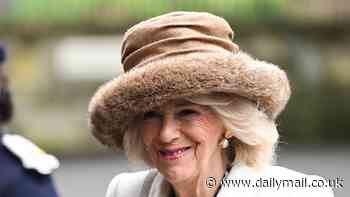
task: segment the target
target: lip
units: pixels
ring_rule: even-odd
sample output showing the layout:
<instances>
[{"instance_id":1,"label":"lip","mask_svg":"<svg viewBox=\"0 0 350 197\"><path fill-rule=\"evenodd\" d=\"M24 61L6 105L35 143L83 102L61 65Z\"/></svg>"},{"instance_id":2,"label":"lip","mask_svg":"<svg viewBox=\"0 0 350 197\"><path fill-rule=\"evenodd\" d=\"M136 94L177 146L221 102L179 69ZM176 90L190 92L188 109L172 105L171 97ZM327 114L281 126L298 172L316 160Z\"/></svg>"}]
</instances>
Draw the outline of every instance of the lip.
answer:
<instances>
[{"instance_id":1,"label":"lip","mask_svg":"<svg viewBox=\"0 0 350 197\"><path fill-rule=\"evenodd\" d=\"M189 152L189 150L193 147L189 146L184 146L186 147L163 149L159 150L158 152L161 158L163 158L165 160L176 160L182 157Z\"/></svg>"}]
</instances>

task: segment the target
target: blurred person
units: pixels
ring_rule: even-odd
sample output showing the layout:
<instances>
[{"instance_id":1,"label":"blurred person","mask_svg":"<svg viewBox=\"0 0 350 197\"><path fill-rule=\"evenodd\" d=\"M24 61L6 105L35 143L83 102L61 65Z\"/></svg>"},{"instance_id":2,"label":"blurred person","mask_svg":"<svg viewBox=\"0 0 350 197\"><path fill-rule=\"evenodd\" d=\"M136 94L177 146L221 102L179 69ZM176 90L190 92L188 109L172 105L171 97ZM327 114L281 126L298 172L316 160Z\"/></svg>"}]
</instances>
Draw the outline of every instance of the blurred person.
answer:
<instances>
[{"instance_id":1,"label":"blurred person","mask_svg":"<svg viewBox=\"0 0 350 197\"><path fill-rule=\"evenodd\" d=\"M58 160L53 156L47 154L27 139L19 135L9 134L5 133L6 129L6 124L10 121L13 114L13 105L10 91L8 85L8 81L3 64L6 58L6 53L4 47L0 45L0 125L1 123L0 132L0 197L58 197L57 193L50 175L54 169L58 168Z\"/></svg>"},{"instance_id":2,"label":"blurred person","mask_svg":"<svg viewBox=\"0 0 350 197\"><path fill-rule=\"evenodd\" d=\"M333 193L331 188L285 187L281 188L256 186L229 186L231 180L249 180L257 182L261 178L268 181L273 179L299 181L303 178L325 181L323 178L298 172L282 167L273 165L274 150L279 136L275 123L276 119L286 106L291 93L289 81L284 71L275 65L255 59L240 50L233 40L234 33L229 24L222 18L208 13L194 12L174 12L149 19L133 26L125 34L122 45L122 62L125 73L101 86L90 101L89 108L89 124L95 137L102 143L114 148L124 150L130 162L144 163L147 169L143 171L122 173L114 177L107 190L106 197L120 197L129 196L138 197L199 196L204 197L223 196L316 196L332 197Z\"/></svg>"}]
</instances>

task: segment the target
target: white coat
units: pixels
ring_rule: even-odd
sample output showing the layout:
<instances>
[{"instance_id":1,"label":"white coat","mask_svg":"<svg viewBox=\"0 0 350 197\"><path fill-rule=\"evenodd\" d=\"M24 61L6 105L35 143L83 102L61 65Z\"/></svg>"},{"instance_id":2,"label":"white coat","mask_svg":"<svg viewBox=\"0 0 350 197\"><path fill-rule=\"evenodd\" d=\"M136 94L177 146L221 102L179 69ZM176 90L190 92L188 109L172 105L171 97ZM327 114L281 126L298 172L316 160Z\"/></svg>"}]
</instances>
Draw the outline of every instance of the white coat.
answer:
<instances>
[{"instance_id":1,"label":"white coat","mask_svg":"<svg viewBox=\"0 0 350 197\"><path fill-rule=\"evenodd\" d=\"M327 185L326 180L318 176L308 175L278 166L270 166L259 171L242 164L238 164L232 167L228 175L222 180L226 180L222 184L216 197L231 197L235 196L246 197L329 197L334 197L331 187L314 187L310 184L317 185ZM156 169L130 173L122 173L114 177L109 186L107 192L106 197L169 197L170 185L160 173ZM303 185L307 181L306 187ZM251 180L249 185L248 187L249 180Z\"/></svg>"}]
</instances>

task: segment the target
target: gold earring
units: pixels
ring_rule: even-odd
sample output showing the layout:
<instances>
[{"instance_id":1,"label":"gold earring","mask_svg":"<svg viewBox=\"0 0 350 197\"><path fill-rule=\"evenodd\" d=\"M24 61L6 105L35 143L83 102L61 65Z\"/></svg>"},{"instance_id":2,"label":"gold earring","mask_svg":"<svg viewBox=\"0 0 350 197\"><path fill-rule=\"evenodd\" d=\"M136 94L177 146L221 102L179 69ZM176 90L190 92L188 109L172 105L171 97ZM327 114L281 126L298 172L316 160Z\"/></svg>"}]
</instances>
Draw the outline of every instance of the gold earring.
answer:
<instances>
[{"instance_id":1,"label":"gold earring","mask_svg":"<svg viewBox=\"0 0 350 197\"><path fill-rule=\"evenodd\" d=\"M145 150L148 152L150 150L149 146L145 146Z\"/></svg>"},{"instance_id":2,"label":"gold earring","mask_svg":"<svg viewBox=\"0 0 350 197\"><path fill-rule=\"evenodd\" d=\"M228 139L224 138L220 143L221 147L224 149L228 147L229 145L229 143Z\"/></svg>"}]
</instances>

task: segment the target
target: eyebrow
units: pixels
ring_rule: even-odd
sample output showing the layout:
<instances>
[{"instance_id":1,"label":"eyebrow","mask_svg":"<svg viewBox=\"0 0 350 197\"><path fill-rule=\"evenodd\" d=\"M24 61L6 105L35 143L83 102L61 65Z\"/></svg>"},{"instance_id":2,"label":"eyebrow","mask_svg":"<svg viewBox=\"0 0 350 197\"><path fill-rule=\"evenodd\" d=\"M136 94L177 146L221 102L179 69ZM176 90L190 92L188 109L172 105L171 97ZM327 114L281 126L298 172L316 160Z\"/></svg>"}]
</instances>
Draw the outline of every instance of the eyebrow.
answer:
<instances>
[{"instance_id":1,"label":"eyebrow","mask_svg":"<svg viewBox=\"0 0 350 197\"><path fill-rule=\"evenodd\" d=\"M176 107L180 107L187 106L196 105L194 103L184 100L179 100L181 101L176 101L175 104Z\"/></svg>"},{"instance_id":2,"label":"eyebrow","mask_svg":"<svg viewBox=\"0 0 350 197\"><path fill-rule=\"evenodd\" d=\"M183 107L195 105L195 104L186 100L176 100L178 101L174 101L174 103L173 103L176 108L179 107ZM159 106L152 109L155 111L161 111L161 108L163 107Z\"/></svg>"}]
</instances>

